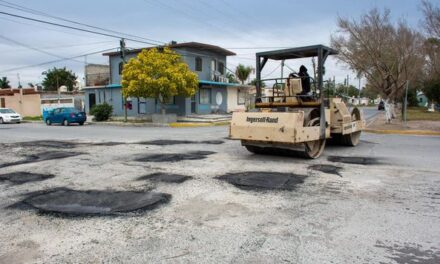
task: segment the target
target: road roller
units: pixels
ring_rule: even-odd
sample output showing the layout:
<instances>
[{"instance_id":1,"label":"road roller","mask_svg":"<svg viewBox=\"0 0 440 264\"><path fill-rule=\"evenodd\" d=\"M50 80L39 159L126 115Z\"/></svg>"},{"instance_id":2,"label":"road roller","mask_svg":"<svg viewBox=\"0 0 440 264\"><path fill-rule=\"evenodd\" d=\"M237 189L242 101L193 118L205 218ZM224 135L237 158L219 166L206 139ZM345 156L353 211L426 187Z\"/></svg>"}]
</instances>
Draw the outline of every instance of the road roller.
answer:
<instances>
[{"instance_id":1,"label":"road roller","mask_svg":"<svg viewBox=\"0 0 440 264\"><path fill-rule=\"evenodd\" d=\"M350 110L341 98L326 96L323 90L323 83L324 65L328 56L336 55L338 51L323 45L316 45L312 46L301 47L278 50L256 53L256 85L255 108L244 112L233 112L230 128L230 138L240 140L242 145L249 151L258 154L281 155L298 155L312 159L318 158L322 153L328 140L345 146L356 146L359 142L361 132L365 127L365 121L362 113L358 108L354 107ZM292 72L284 78L261 79L261 72L269 60L281 61L282 65L289 60L301 59L317 57L316 80L307 74L301 73L301 67L299 73ZM273 87L263 94L261 82L273 83Z\"/></svg>"}]
</instances>

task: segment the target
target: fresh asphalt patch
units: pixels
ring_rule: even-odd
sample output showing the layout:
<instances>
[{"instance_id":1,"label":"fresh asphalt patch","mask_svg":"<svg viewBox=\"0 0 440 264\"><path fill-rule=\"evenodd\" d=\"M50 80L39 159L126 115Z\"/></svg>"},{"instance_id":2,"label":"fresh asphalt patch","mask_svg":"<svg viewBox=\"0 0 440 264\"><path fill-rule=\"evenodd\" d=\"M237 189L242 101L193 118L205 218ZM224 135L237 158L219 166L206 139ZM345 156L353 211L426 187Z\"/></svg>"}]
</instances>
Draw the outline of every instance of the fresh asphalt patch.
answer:
<instances>
[{"instance_id":1,"label":"fresh asphalt patch","mask_svg":"<svg viewBox=\"0 0 440 264\"><path fill-rule=\"evenodd\" d=\"M308 169L316 171L324 172L324 173L337 175L341 177L340 171L344 169L342 167L326 164L316 164L308 167Z\"/></svg>"},{"instance_id":2,"label":"fresh asphalt patch","mask_svg":"<svg viewBox=\"0 0 440 264\"><path fill-rule=\"evenodd\" d=\"M90 145L97 146L116 146L125 144L127 143L121 142L98 142L94 143L90 143ZM86 143L82 144L85 145L89 145Z\"/></svg>"},{"instance_id":3,"label":"fresh asphalt patch","mask_svg":"<svg viewBox=\"0 0 440 264\"><path fill-rule=\"evenodd\" d=\"M327 159L328 161L333 162L362 165L375 165L384 164L378 158L370 157L350 156L329 156Z\"/></svg>"},{"instance_id":4,"label":"fresh asphalt patch","mask_svg":"<svg viewBox=\"0 0 440 264\"><path fill-rule=\"evenodd\" d=\"M193 177L179 174L174 174L158 172L159 173L155 173L139 177L137 180L147 180L155 182L177 183L182 183L187 180L192 179L192 178Z\"/></svg>"},{"instance_id":5,"label":"fresh asphalt patch","mask_svg":"<svg viewBox=\"0 0 440 264\"><path fill-rule=\"evenodd\" d=\"M250 171L252 172L248 172L230 173L217 177L217 179L225 181L239 188L246 190L266 190L264 189L273 190L294 190L298 185L303 184L306 177L308 176L302 175L298 175L290 173L268 172Z\"/></svg>"},{"instance_id":6,"label":"fresh asphalt patch","mask_svg":"<svg viewBox=\"0 0 440 264\"><path fill-rule=\"evenodd\" d=\"M66 141L46 140L38 140L36 141L30 141L11 143L6 143L2 144L2 147L23 148L46 148L65 149L70 149L75 148L78 144L74 142Z\"/></svg>"},{"instance_id":7,"label":"fresh asphalt patch","mask_svg":"<svg viewBox=\"0 0 440 264\"><path fill-rule=\"evenodd\" d=\"M198 160L205 159L209 155L215 154L217 152L207 151L192 151L194 152L182 153L173 153L155 154L151 154L136 158L135 161L142 162L176 162L186 160Z\"/></svg>"},{"instance_id":8,"label":"fresh asphalt patch","mask_svg":"<svg viewBox=\"0 0 440 264\"><path fill-rule=\"evenodd\" d=\"M122 213L137 212L142 212L153 209L161 204L168 203L171 198L171 194L152 192L120 191L102 191L94 190L82 191L63 188L58 188L52 190L42 191L28 194L26 198L10 207L10 208L23 209L35 208L42 213L52 213L59 214L63 216L70 216L93 215L97 216L104 215L118 215Z\"/></svg>"},{"instance_id":9,"label":"fresh asphalt patch","mask_svg":"<svg viewBox=\"0 0 440 264\"><path fill-rule=\"evenodd\" d=\"M0 182L5 181L9 182L9 183L18 185L26 183L31 182L43 181L49 179L54 178L55 176L51 174L44 174L25 172L12 172L14 173L1 174L0 177Z\"/></svg>"},{"instance_id":10,"label":"fresh asphalt patch","mask_svg":"<svg viewBox=\"0 0 440 264\"><path fill-rule=\"evenodd\" d=\"M135 143L136 144L147 145L166 146L170 145L187 144L215 144L213 145L223 144L224 142L225 141L217 140L195 141L185 140L184 140L154 140L150 141L143 141Z\"/></svg>"},{"instance_id":11,"label":"fresh asphalt patch","mask_svg":"<svg viewBox=\"0 0 440 264\"><path fill-rule=\"evenodd\" d=\"M13 162L6 163L0 164L0 168L33 163L43 161L51 160L60 159L81 155L86 153L78 152L54 151L45 151L47 152L43 152L25 156L24 159Z\"/></svg>"}]
</instances>

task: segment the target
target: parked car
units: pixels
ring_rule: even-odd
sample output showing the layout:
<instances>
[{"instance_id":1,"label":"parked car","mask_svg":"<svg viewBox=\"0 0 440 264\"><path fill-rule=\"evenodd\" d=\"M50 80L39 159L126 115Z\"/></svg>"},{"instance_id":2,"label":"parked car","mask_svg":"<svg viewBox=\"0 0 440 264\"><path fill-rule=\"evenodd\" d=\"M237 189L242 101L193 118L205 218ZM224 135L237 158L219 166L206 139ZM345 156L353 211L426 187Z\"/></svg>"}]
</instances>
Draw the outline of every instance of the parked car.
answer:
<instances>
[{"instance_id":1,"label":"parked car","mask_svg":"<svg viewBox=\"0 0 440 264\"><path fill-rule=\"evenodd\" d=\"M384 101L380 101L378 105L378 110L385 110L385 106Z\"/></svg>"},{"instance_id":2,"label":"parked car","mask_svg":"<svg viewBox=\"0 0 440 264\"><path fill-rule=\"evenodd\" d=\"M49 112L48 116L46 117L45 121L47 125L50 125L54 123L59 123L66 126L73 123L78 123L79 125L83 125L86 120L86 114L85 112L81 112L76 109L72 107L59 107L61 108L56 108Z\"/></svg>"},{"instance_id":3,"label":"parked car","mask_svg":"<svg viewBox=\"0 0 440 264\"><path fill-rule=\"evenodd\" d=\"M0 108L0 124L7 123L19 123L23 120L22 119L21 115L17 113L13 110L8 108Z\"/></svg>"}]
</instances>

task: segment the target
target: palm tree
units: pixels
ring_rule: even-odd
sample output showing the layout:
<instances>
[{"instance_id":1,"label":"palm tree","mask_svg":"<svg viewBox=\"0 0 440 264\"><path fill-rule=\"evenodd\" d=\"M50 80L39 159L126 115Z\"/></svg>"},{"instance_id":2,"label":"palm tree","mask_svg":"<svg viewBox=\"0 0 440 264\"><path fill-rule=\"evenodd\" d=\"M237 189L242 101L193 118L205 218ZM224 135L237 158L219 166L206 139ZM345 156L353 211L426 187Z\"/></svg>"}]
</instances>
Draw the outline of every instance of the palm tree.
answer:
<instances>
[{"instance_id":1,"label":"palm tree","mask_svg":"<svg viewBox=\"0 0 440 264\"><path fill-rule=\"evenodd\" d=\"M250 66L245 66L241 64L239 64L236 68L236 69L235 73L237 78L240 80L243 85L245 82L249 77L249 76L254 69Z\"/></svg>"},{"instance_id":2,"label":"palm tree","mask_svg":"<svg viewBox=\"0 0 440 264\"><path fill-rule=\"evenodd\" d=\"M7 88L11 88L9 80L7 80L7 77L2 77L0 80L0 88L3 89Z\"/></svg>"}]
</instances>

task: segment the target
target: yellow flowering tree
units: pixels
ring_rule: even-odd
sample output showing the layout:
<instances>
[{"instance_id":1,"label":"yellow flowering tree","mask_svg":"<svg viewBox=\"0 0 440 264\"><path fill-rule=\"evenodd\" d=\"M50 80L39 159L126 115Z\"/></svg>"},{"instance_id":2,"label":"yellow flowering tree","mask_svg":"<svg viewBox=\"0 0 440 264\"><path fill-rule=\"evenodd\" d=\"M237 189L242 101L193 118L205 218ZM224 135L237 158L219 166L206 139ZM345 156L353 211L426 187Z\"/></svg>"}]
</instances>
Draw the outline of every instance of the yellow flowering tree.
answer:
<instances>
[{"instance_id":1,"label":"yellow flowering tree","mask_svg":"<svg viewBox=\"0 0 440 264\"><path fill-rule=\"evenodd\" d=\"M190 70L188 66L182 59L180 55L168 48L164 48L162 52L155 48L144 50L135 58L130 59L128 63L124 65L122 76L122 92L125 97L130 97L155 98L160 102L162 115L165 113L164 103L168 101L174 96L180 96L189 97L194 95L198 87L198 76Z\"/></svg>"}]
</instances>

